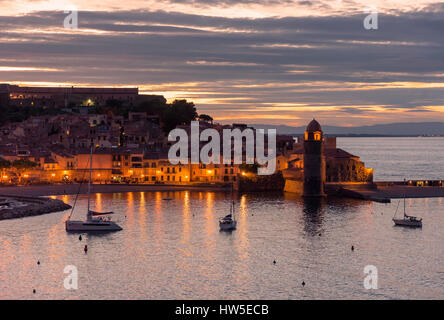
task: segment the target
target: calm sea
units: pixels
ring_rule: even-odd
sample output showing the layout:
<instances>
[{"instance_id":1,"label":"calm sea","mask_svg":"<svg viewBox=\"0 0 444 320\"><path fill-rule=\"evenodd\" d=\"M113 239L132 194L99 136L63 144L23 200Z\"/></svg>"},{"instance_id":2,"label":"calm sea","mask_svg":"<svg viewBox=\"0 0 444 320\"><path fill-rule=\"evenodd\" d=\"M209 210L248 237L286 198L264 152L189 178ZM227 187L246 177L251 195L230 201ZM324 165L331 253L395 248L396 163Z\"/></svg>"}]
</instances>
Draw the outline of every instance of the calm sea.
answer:
<instances>
[{"instance_id":1,"label":"calm sea","mask_svg":"<svg viewBox=\"0 0 444 320\"><path fill-rule=\"evenodd\" d=\"M431 179L435 180L444 179L444 137L418 137L410 138L337 138L337 146L353 154L361 157L367 167L374 168L374 181L401 181L405 179Z\"/></svg>"},{"instance_id":2,"label":"calm sea","mask_svg":"<svg viewBox=\"0 0 444 320\"><path fill-rule=\"evenodd\" d=\"M331 198L316 202L308 202L292 194L273 193L239 194L235 196L238 219L238 229L230 233L218 231L218 218L228 213L230 205L230 194L221 192L185 192L149 192L98 194L92 195L92 207L99 210L116 212L114 219L124 228L120 232L98 235L83 235L81 242L78 235L66 233L63 225L70 211L14 220L0 221L0 298L9 299L285 299L444 299L444 202L442 198L418 199L407 199L406 206L409 213L422 216L425 222L422 230L394 227L391 220L399 201L388 204ZM440 168L428 163L430 170L414 171L416 160L424 156L424 141L434 146L436 158L439 153L436 144L443 143L444 139L419 139L417 155L412 141L400 139L340 139L339 144L351 152L360 155L377 173L382 163L393 163L393 168L421 177L424 172L430 174ZM64 268L68 265L76 266L79 278L77 290L65 290L64 285ZM369 290L364 287L364 267L373 264L378 270L378 290ZM80 195L74 214L74 218L81 218L86 211L87 195ZM56 196L71 204L76 196ZM414 154L406 170L401 163L409 163L404 156ZM398 176L385 171L381 179ZM378 160L373 152L367 150L379 150L382 158ZM403 145L398 156L394 156L399 145ZM86 243L89 249L86 255L82 249ZM172 197L170 201L161 200L166 197ZM396 165L396 159L405 159Z\"/></svg>"}]
</instances>

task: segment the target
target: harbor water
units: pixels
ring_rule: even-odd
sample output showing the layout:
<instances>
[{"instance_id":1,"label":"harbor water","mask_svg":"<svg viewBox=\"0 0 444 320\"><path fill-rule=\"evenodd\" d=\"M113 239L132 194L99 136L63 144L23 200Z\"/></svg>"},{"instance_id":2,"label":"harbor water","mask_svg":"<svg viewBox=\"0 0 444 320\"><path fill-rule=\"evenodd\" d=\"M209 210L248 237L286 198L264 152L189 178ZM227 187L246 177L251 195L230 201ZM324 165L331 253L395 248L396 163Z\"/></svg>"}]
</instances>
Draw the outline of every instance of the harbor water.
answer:
<instances>
[{"instance_id":1,"label":"harbor water","mask_svg":"<svg viewBox=\"0 0 444 320\"><path fill-rule=\"evenodd\" d=\"M230 232L219 232L218 219L229 213L231 197L229 192L172 191L168 192L136 192L92 195L92 209L98 211L115 211L114 219L123 227L122 231L105 234L81 234L66 234L64 223L71 211L61 212L26 218L0 221L0 299L444 299L444 203L443 198L407 199L406 206L409 214L423 217L423 229L412 229L393 226L392 218L398 206L398 215L402 214L402 202L395 200L388 204L348 199L330 198L317 201L308 201L289 193L263 193L235 194L235 205L238 222L237 230ZM402 138L339 138L338 146L361 157L367 166L374 167L376 178L398 180L409 173L408 178L439 178L443 161L435 161L430 153L439 158L444 149L437 149L444 139L434 138L414 138L420 140L415 148ZM377 269L377 289L366 289L364 268L370 264ZM65 278L73 274L64 273L66 266L74 266L78 272L78 289L71 290L65 289ZM87 195L80 194L72 218L84 219L87 203ZM53 196L70 204L76 200L74 196ZM427 151L423 150L424 141L428 141ZM373 149L381 150L378 156L374 154ZM89 251L83 252L86 244Z\"/></svg>"}]
</instances>

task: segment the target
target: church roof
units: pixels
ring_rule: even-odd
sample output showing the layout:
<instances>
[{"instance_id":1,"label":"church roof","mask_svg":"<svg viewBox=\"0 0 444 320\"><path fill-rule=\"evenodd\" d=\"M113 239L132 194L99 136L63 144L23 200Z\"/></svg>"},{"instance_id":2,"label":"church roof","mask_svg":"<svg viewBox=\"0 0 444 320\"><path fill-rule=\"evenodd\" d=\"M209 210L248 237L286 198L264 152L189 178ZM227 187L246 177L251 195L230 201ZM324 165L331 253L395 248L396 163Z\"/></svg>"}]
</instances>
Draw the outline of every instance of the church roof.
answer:
<instances>
[{"instance_id":1,"label":"church roof","mask_svg":"<svg viewBox=\"0 0 444 320\"><path fill-rule=\"evenodd\" d=\"M326 148L324 152L324 154L326 157L343 158L360 158L342 149L338 148L334 148L330 149L331 148Z\"/></svg>"},{"instance_id":2,"label":"church roof","mask_svg":"<svg viewBox=\"0 0 444 320\"><path fill-rule=\"evenodd\" d=\"M321 131L322 131L321 126L314 118L308 125L306 129L306 131L310 132Z\"/></svg>"}]
</instances>

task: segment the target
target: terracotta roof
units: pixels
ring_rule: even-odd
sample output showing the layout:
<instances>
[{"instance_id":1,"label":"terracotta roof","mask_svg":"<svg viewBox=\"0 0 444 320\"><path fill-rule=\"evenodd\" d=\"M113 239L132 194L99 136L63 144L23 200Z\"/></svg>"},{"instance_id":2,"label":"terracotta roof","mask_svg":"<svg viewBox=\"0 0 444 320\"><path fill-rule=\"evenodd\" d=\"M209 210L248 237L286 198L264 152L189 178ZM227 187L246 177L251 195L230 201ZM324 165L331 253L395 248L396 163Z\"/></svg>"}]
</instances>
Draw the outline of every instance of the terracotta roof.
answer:
<instances>
[{"instance_id":1,"label":"terracotta roof","mask_svg":"<svg viewBox=\"0 0 444 320\"><path fill-rule=\"evenodd\" d=\"M287 135L277 135L276 138L277 142L283 141L294 142L296 141L294 139L293 136Z\"/></svg>"},{"instance_id":2,"label":"terracotta roof","mask_svg":"<svg viewBox=\"0 0 444 320\"><path fill-rule=\"evenodd\" d=\"M351 158L355 157L356 158L360 158L356 156L341 149L337 148L335 149L326 149L324 150L324 154L326 157L345 158Z\"/></svg>"},{"instance_id":3,"label":"terracotta roof","mask_svg":"<svg viewBox=\"0 0 444 320\"><path fill-rule=\"evenodd\" d=\"M99 147L101 148L96 148L93 150L93 154L116 154L125 155L138 154L142 154L143 152L143 148L138 148L118 147L114 148L104 147ZM77 154L90 154L90 149L88 148L82 148L78 150Z\"/></svg>"},{"instance_id":4,"label":"terracotta roof","mask_svg":"<svg viewBox=\"0 0 444 320\"><path fill-rule=\"evenodd\" d=\"M44 163L46 164L47 163L57 163L54 159L50 158L48 158L48 157L44 159Z\"/></svg>"},{"instance_id":5,"label":"terracotta roof","mask_svg":"<svg viewBox=\"0 0 444 320\"><path fill-rule=\"evenodd\" d=\"M164 159L168 159L168 153L164 152L152 152L144 154L143 159L146 160L153 160Z\"/></svg>"}]
</instances>

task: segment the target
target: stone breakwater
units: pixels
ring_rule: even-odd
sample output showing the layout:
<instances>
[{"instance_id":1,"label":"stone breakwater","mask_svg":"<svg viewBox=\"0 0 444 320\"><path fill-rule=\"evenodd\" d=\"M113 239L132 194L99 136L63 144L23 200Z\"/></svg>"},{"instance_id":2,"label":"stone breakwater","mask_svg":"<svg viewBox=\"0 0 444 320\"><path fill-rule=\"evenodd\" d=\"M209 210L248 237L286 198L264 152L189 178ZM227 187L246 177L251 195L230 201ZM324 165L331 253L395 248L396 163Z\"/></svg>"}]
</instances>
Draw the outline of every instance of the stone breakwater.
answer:
<instances>
[{"instance_id":1,"label":"stone breakwater","mask_svg":"<svg viewBox=\"0 0 444 320\"><path fill-rule=\"evenodd\" d=\"M281 173L270 175L258 175L244 176L240 176L237 182L234 186L235 189L241 192L249 192L272 191L282 191L284 188L285 181Z\"/></svg>"},{"instance_id":2,"label":"stone breakwater","mask_svg":"<svg viewBox=\"0 0 444 320\"><path fill-rule=\"evenodd\" d=\"M32 216L40 215L54 212L63 211L71 208L71 206L65 203L61 200L37 197L11 196L6 196L0 195L0 220L7 219L11 219Z\"/></svg>"}]
</instances>

